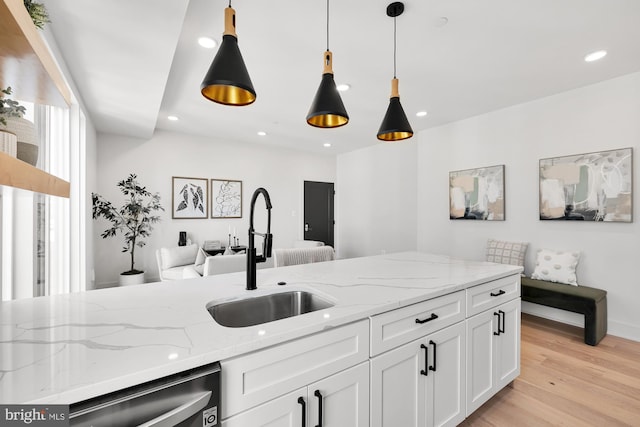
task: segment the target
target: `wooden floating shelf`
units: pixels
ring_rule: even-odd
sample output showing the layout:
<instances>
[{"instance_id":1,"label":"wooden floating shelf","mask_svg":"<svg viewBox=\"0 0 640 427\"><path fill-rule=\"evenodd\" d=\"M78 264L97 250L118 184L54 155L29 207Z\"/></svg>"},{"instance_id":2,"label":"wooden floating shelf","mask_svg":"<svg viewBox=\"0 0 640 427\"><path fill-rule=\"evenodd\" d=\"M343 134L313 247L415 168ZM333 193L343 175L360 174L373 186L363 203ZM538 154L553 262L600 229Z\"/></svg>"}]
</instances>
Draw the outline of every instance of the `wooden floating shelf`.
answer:
<instances>
[{"instance_id":1,"label":"wooden floating shelf","mask_svg":"<svg viewBox=\"0 0 640 427\"><path fill-rule=\"evenodd\" d=\"M9 85L13 91L11 97L17 99L38 104L53 105L66 108L71 102L71 92L57 64L26 10L22 0L0 0L0 87L5 88Z\"/></svg>"},{"instance_id":2,"label":"wooden floating shelf","mask_svg":"<svg viewBox=\"0 0 640 427\"><path fill-rule=\"evenodd\" d=\"M3 152L0 152L0 185L4 185L23 189L45 194L67 198L70 198L70 183L34 167Z\"/></svg>"}]
</instances>

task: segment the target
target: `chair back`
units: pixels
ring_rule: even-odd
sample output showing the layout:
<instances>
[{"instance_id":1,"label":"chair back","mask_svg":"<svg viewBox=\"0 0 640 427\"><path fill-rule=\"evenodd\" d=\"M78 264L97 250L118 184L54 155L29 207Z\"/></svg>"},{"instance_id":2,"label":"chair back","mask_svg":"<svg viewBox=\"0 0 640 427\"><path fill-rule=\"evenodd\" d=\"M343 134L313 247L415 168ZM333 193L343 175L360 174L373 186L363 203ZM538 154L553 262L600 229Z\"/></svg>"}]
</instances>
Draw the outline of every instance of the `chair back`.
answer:
<instances>
[{"instance_id":1,"label":"chair back","mask_svg":"<svg viewBox=\"0 0 640 427\"><path fill-rule=\"evenodd\" d=\"M319 262L330 261L335 259L335 252L332 246L320 246L318 247L297 248L275 249L275 267L294 265Z\"/></svg>"}]
</instances>

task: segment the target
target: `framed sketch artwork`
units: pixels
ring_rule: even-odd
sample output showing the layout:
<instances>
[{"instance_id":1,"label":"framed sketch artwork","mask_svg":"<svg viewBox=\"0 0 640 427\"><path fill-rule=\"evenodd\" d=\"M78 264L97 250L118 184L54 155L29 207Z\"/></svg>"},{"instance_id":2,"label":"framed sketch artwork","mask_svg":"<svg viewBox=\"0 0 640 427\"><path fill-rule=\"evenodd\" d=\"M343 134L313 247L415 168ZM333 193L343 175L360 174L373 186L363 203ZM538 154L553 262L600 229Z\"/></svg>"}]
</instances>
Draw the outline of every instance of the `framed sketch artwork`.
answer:
<instances>
[{"instance_id":1,"label":"framed sketch artwork","mask_svg":"<svg viewBox=\"0 0 640 427\"><path fill-rule=\"evenodd\" d=\"M568 220L614 222L632 222L632 148L613 150L543 159L539 163L539 216L541 220Z\"/></svg>"},{"instance_id":2,"label":"framed sketch artwork","mask_svg":"<svg viewBox=\"0 0 640 427\"><path fill-rule=\"evenodd\" d=\"M172 177L172 218L177 219L191 219L208 218L208 179L203 178Z\"/></svg>"},{"instance_id":3,"label":"framed sketch artwork","mask_svg":"<svg viewBox=\"0 0 640 427\"><path fill-rule=\"evenodd\" d=\"M505 220L504 187L504 165L498 165L473 169L449 172L450 219L463 219L497 221Z\"/></svg>"},{"instance_id":4,"label":"framed sketch artwork","mask_svg":"<svg viewBox=\"0 0 640 427\"><path fill-rule=\"evenodd\" d=\"M211 197L212 201L211 218L242 218L242 181L232 180L211 179Z\"/></svg>"}]
</instances>

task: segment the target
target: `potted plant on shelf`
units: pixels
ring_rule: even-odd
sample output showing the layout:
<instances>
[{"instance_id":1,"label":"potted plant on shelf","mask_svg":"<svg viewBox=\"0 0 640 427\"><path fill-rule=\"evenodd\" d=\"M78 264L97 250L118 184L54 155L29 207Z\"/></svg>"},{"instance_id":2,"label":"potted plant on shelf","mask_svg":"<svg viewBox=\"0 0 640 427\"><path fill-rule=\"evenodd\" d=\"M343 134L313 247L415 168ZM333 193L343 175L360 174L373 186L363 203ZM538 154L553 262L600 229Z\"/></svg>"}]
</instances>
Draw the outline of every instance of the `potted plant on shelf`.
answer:
<instances>
[{"instance_id":1,"label":"potted plant on shelf","mask_svg":"<svg viewBox=\"0 0 640 427\"><path fill-rule=\"evenodd\" d=\"M18 102L11 99L5 98L5 95L11 95L12 91L10 86L5 89L0 89L0 151L8 154L13 157L16 157L17 151L17 137L15 133L8 130L7 128L9 120L14 117L22 117L26 110L24 106L20 106Z\"/></svg>"},{"instance_id":2,"label":"potted plant on shelf","mask_svg":"<svg viewBox=\"0 0 640 427\"><path fill-rule=\"evenodd\" d=\"M0 89L0 134L0 151L6 152L12 156L35 166L37 162L39 145L34 123L28 120L23 117L26 112L26 108L13 99L5 98L5 95L12 95L12 90L10 86L5 89Z\"/></svg>"},{"instance_id":3,"label":"potted plant on shelf","mask_svg":"<svg viewBox=\"0 0 640 427\"><path fill-rule=\"evenodd\" d=\"M24 0L24 5L30 16L35 26L40 29L43 29L44 25L51 22L47 11L45 5L41 3L37 3L31 0Z\"/></svg>"},{"instance_id":4,"label":"potted plant on shelf","mask_svg":"<svg viewBox=\"0 0 640 427\"><path fill-rule=\"evenodd\" d=\"M120 274L120 285L144 283L144 271L135 269L135 247L143 247L146 243L143 238L149 237L152 230L152 224L160 222L160 217L152 213L165 209L160 205L160 197L158 193L153 194L138 183L136 174L130 174L128 178L118 182L117 186L126 197L123 205L118 208L99 194L92 193L93 211L93 218L97 219L101 217L110 222L111 226L102 233L101 237L105 239L114 236L119 232L123 232L125 243L121 251L130 253L130 270Z\"/></svg>"}]
</instances>

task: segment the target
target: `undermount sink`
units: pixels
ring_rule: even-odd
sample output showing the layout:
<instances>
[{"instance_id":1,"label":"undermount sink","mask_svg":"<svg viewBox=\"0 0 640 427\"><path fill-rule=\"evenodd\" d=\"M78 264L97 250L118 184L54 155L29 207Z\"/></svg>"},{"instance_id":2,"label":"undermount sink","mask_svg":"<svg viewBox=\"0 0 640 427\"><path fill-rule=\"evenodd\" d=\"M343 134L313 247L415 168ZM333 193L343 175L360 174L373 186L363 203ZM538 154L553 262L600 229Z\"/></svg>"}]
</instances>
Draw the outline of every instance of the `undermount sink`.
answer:
<instances>
[{"instance_id":1,"label":"undermount sink","mask_svg":"<svg viewBox=\"0 0 640 427\"><path fill-rule=\"evenodd\" d=\"M247 327L283 319L332 307L334 304L312 293L304 291L292 291L288 292L278 293L215 304L208 304L207 309L215 321L219 324L226 327Z\"/></svg>"}]
</instances>

